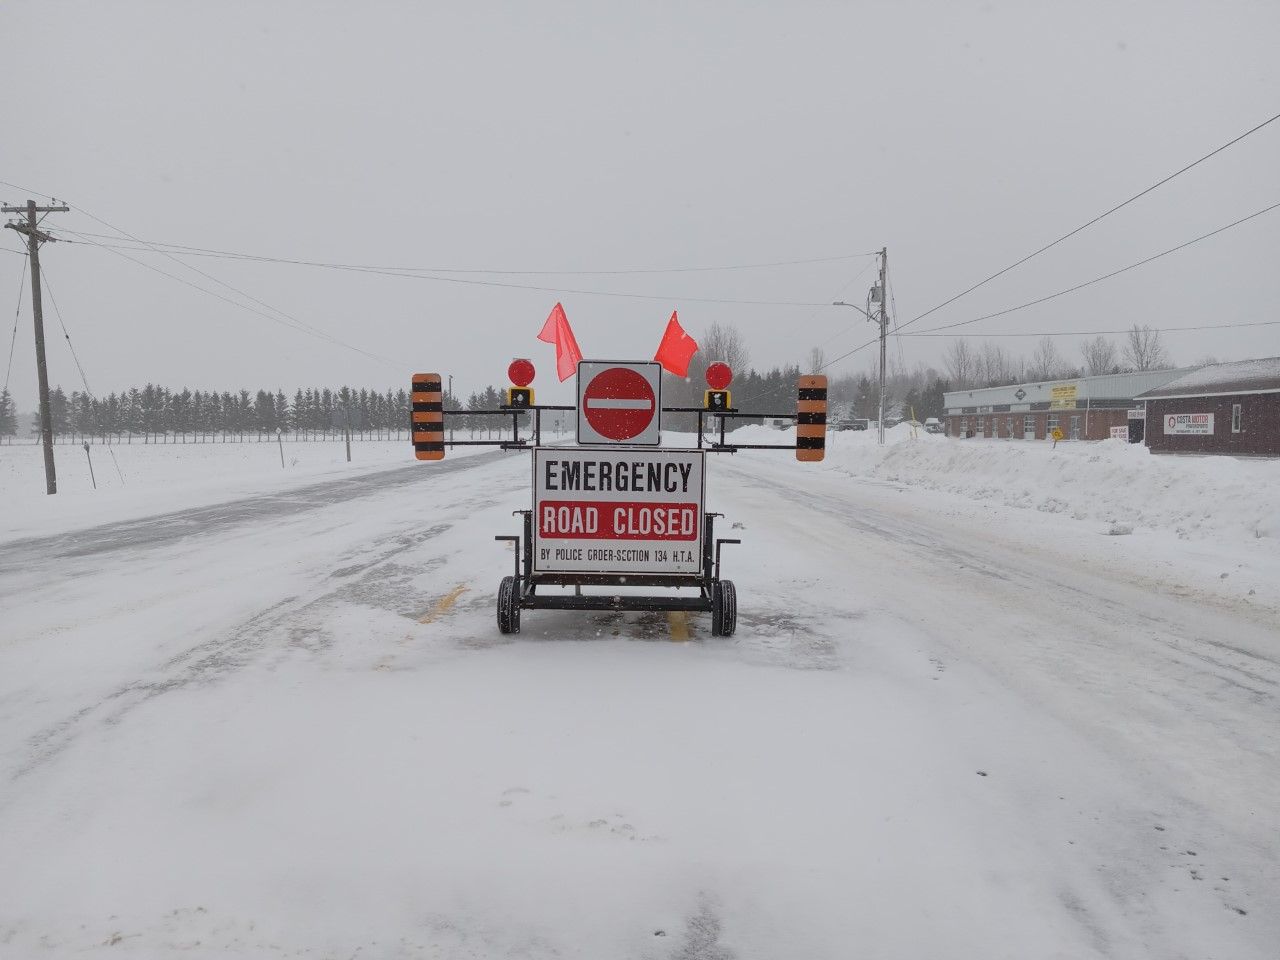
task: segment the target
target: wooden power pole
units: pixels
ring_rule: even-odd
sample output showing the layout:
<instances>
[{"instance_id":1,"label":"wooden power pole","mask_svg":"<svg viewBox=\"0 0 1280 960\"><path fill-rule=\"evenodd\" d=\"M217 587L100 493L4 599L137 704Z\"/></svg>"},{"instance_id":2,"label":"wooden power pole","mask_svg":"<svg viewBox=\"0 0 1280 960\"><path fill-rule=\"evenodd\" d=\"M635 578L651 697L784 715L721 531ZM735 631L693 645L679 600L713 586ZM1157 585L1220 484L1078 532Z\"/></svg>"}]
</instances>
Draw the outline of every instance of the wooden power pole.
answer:
<instances>
[{"instance_id":1,"label":"wooden power pole","mask_svg":"<svg viewBox=\"0 0 1280 960\"><path fill-rule=\"evenodd\" d=\"M40 416L47 494L56 494L57 486L53 450L53 439L44 335L39 266L39 244L54 239L38 229L37 214L70 211L68 206L38 206L34 200L28 200L25 206L2 206L0 213L26 213L26 222L19 221L7 223L6 227L27 236L31 280L40 407Z\"/></svg>"},{"instance_id":2,"label":"wooden power pole","mask_svg":"<svg viewBox=\"0 0 1280 960\"><path fill-rule=\"evenodd\" d=\"M878 434L878 445L885 445L885 426L884 422L885 408L886 373L886 349L888 325L887 303L888 299L887 288L887 246L880 251L880 329Z\"/></svg>"}]
</instances>

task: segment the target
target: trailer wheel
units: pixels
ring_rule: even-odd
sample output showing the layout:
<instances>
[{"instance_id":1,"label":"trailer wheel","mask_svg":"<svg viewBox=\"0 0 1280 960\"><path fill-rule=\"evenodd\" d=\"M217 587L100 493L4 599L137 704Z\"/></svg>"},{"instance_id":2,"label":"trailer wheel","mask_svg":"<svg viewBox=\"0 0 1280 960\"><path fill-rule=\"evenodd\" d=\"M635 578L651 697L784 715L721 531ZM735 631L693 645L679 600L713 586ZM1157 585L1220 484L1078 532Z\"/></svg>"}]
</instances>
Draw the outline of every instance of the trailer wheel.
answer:
<instances>
[{"instance_id":1,"label":"trailer wheel","mask_svg":"<svg viewBox=\"0 0 1280 960\"><path fill-rule=\"evenodd\" d=\"M716 636L732 636L736 629L736 588L732 581L722 579L713 586L712 634Z\"/></svg>"},{"instance_id":2,"label":"trailer wheel","mask_svg":"<svg viewBox=\"0 0 1280 960\"><path fill-rule=\"evenodd\" d=\"M515 576L508 576L503 578L500 584L497 596L497 621L500 634L520 633L520 609Z\"/></svg>"}]
</instances>

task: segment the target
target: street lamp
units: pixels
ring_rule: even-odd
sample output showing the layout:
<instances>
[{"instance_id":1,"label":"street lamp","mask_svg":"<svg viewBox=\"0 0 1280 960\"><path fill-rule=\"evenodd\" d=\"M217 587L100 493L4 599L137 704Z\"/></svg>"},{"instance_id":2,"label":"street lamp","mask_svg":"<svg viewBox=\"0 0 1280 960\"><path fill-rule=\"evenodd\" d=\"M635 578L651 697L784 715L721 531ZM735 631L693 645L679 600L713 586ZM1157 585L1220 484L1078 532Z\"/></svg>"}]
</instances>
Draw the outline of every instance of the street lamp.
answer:
<instances>
[{"instance_id":1,"label":"street lamp","mask_svg":"<svg viewBox=\"0 0 1280 960\"><path fill-rule=\"evenodd\" d=\"M882 306L880 319L873 317L868 310L851 303L843 301L834 301L832 305L850 307L863 315L868 321L879 323L881 348L880 353L878 419L878 444L883 445L885 441L884 436L885 355L885 342L887 330L887 315L883 308L883 293L880 293L880 301ZM876 287L873 286L868 295L868 307L875 298Z\"/></svg>"}]
</instances>

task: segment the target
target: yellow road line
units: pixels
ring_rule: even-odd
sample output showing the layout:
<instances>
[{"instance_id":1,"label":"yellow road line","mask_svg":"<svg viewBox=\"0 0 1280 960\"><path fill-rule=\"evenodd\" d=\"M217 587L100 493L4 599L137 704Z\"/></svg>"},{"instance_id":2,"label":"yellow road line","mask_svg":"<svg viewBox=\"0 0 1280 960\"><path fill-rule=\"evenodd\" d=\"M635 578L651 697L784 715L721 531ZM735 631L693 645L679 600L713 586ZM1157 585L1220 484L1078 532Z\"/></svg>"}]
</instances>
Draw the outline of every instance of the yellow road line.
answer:
<instances>
[{"instance_id":1,"label":"yellow road line","mask_svg":"<svg viewBox=\"0 0 1280 960\"><path fill-rule=\"evenodd\" d=\"M686 642L690 639L688 614L684 611L668 611L667 616L672 642Z\"/></svg>"},{"instance_id":2,"label":"yellow road line","mask_svg":"<svg viewBox=\"0 0 1280 960\"><path fill-rule=\"evenodd\" d=\"M418 623L425 624L432 623L451 609L462 593L467 591L468 587L464 585L459 585L436 602L427 614L420 619Z\"/></svg>"}]
</instances>

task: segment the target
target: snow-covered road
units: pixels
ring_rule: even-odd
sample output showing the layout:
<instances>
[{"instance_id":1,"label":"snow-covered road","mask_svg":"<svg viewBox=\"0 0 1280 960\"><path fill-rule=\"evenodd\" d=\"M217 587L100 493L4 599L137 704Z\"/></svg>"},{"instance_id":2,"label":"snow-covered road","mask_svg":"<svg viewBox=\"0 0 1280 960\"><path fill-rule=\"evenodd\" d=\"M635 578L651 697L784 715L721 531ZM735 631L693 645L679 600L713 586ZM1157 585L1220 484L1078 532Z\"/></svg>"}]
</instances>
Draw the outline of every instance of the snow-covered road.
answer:
<instances>
[{"instance_id":1,"label":"snow-covered road","mask_svg":"<svg viewBox=\"0 0 1280 960\"><path fill-rule=\"evenodd\" d=\"M492 595L511 558L492 535L517 532L510 512L527 502L528 457L498 454L347 479L178 515L0 546L0 954L167 956L780 958L1274 957L1280 938L1280 631L1271 608L1231 600L1135 560L1123 538L1054 536L1010 510L960 510L950 498L763 458L720 458L711 465L707 504L741 525L742 546L725 548L725 572L739 584L738 635L712 639L706 617L693 618L693 643L674 643L663 615L526 612L520 636L497 635Z\"/></svg>"}]
</instances>

